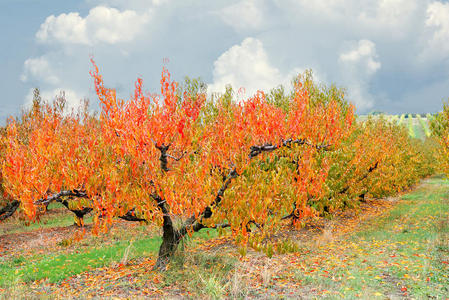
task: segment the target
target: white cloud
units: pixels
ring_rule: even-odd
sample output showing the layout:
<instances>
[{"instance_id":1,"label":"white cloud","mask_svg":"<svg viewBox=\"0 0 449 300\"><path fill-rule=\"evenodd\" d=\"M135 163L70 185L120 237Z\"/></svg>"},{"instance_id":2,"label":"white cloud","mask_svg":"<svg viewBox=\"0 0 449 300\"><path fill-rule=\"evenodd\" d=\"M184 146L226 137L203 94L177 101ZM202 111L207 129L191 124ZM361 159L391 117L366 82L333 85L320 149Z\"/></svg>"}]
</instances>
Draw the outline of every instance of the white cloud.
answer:
<instances>
[{"instance_id":1,"label":"white cloud","mask_svg":"<svg viewBox=\"0 0 449 300\"><path fill-rule=\"evenodd\" d=\"M213 83L209 85L209 92L217 92L221 93L225 91L225 87L229 84L236 90L243 88L245 92L245 96L250 96L254 94L259 90L267 91L281 84L288 87L290 81L294 75L299 73L299 69L295 69L285 75L281 74L280 70L270 64L267 54L260 40L253 38L247 38L239 45L235 45L222 54L214 63L213 78Z\"/></svg>"},{"instance_id":2,"label":"white cloud","mask_svg":"<svg viewBox=\"0 0 449 300\"><path fill-rule=\"evenodd\" d=\"M432 30L432 35L428 42L431 49L433 53L437 52L444 57L449 56L449 3L444 3L437 1L428 5L427 12L427 16L425 24Z\"/></svg>"},{"instance_id":3,"label":"white cloud","mask_svg":"<svg viewBox=\"0 0 449 300\"><path fill-rule=\"evenodd\" d=\"M139 15L134 11L128 10L121 12L116 9L99 6L91 10L86 19L88 30L91 35L91 40L101 42L105 42L110 44L114 44L118 42L125 42L130 41L137 35L144 25L148 22L149 18L148 14Z\"/></svg>"},{"instance_id":4,"label":"white cloud","mask_svg":"<svg viewBox=\"0 0 449 300\"><path fill-rule=\"evenodd\" d=\"M220 16L225 23L237 30L256 29L261 28L265 19L261 8L262 4L260 1L254 0L244 0L230 6L226 7L219 12Z\"/></svg>"},{"instance_id":5,"label":"white cloud","mask_svg":"<svg viewBox=\"0 0 449 300\"><path fill-rule=\"evenodd\" d=\"M376 2L372 9L361 9L357 17L358 21L365 26L376 32L382 31L386 34L391 36L404 37L409 33L409 31L414 29L413 23L417 22L418 15L422 9L423 1L415 0L382 0Z\"/></svg>"},{"instance_id":6,"label":"white cloud","mask_svg":"<svg viewBox=\"0 0 449 300\"><path fill-rule=\"evenodd\" d=\"M371 40L359 40L357 45L352 49L347 52L341 53L338 60L344 64L348 64L354 67L360 68L359 72L365 73L368 75L374 74L381 66L380 62L377 61L377 56L375 44Z\"/></svg>"},{"instance_id":7,"label":"white cloud","mask_svg":"<svg viewBox=\"0 0 449 300\"><path fill-rule=\"evenodd\" d=\"M98 6L91 9L86 17L82 18L79 14L74 12L57 16L52 15L47 18L36 34L37 41L48 43L55 42L65 44L75 44L90 45L100 43L113 44L132 41L142 30L150 19L149 12L144 13L139 15L136 11L130 10L119 11L118 9L102 6Z\"/></svg>"},{"instance_id":8,"label":"white cloud","mask_svg":"<svg viewBox=\"0 0 449 300\"><path fill-rule=\"evenodd\" d=\"M41 81L50 84L55 85L60 83L60 79L55 75L54 71L45 57L40 57L36 58L31 58L27 59L24 63L24 70L20 78L24 83L32 78L37 78Z\"/></svg>"},{"instance_id":9,"label":"white cloud","mask_svg":"<svg viewBox=\"0 0 449 300\"><path fill-rule=\"evenodd\" d=\"M379 62L375 44L371 41L365 39L353 44L349 50L340 54L339 59L343 81L348 88L350 100L353 101L358 109L363 111L372 107L375 100L369 91L369 83L372 77L381 67L381 63Z\"/></svg>"},{"instance_id":10,"label":"white cloud","mask_svg":"<svg viewBox=\"0 0 449 300\"><path fill-rule=\"evenodd\" d=\"M39 41L44 42L57 41L61 43L88 44L89 42L87 35L86 24L86 20L81 17L78 13L72 13L64 14L64 13L56 17L52 15L46 18L45 22L41 25L39 30L36 34L36 37Z\"/></svg>"}]
</instances>

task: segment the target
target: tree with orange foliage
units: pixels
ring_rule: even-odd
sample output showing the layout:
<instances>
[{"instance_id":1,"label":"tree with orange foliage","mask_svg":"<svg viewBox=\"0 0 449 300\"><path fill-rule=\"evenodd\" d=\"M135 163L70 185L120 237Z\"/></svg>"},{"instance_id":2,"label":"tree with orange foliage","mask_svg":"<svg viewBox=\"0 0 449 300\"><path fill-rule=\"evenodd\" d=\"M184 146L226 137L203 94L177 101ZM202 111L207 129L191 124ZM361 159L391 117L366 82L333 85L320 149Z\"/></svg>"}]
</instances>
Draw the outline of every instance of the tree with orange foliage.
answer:
<instances>
[{"instance_id":1,"label":"tree with orange foliage","mask_svg":"<svg viewBox=\"0 0 449 300\"><path fill-rule=\"evenodd\" d=\"M7 192L4 187L4 179L3 172L0 168L0 204L2 207L0 210L0 221L4 220L12 215L16 212L20 205L20 201L12 198ZM24 139L28 131L25 124L32 118L37 115L37 111L40 110L40 106L41 100L39 88L34 90L33 102L32 109L23 111L21 118L17 120L21 127L20 134L22 139ZM0 128L0 165L4 165L3 164L6 158L6 152L5 152L7 148L6 139L7 132L6 127Z\"/></svg>"},{"instance_id":2,"label":"tree with orange foliage","mask_svg":"<svg viewBox=\"0 0 449 300\"><path fill-rule=\"evenodd\" d=\"M70 165L75 160L81 163L82 155L78 149L85 146L83 138L87 135L82 131L87 128L80 123L81 115L73 113L66 116L63 115L65 100L61 97L51 106L45 103L39 103L35 102L32 109L23 115L21 120L10 120L3 141L6 146L2 171L5 180L4 187L7 191L9 196L14 199L20 199L22 209L32 219L36 217L39 206L37 200L43 198L49 202L51 198L58 199L62 196L76 196L74 191L73 195L63 190L63 186L70 186L73 180L77 180L77 175L71 169ZM57 195L60 191L63 194Z\"/></svg>"},{"instance_id":3,"label":"tree with orange foliage","mask_svg":"<svg viewBox=\"0 0 449 300\"><path fill-rule=\"evenodd\" d=\"M124 161L118 164L118 159L109 154L114 152L101 140L101 127L97 119L89 115L86 102L78 111L66 112L65 107L65 100L62 94L51 104L35 101L31 110L24 113L21 119L9 121L2 143L4 145L2 171L4 182L3 186L11 199L17 199L12 202L20 201L22 210L33 220L37 218L40 212L52 201L60 202L75 215L76 225L83 226L83 216L94 210L94 199L104 192L104 181L108 179L101 172L117 173L125 179L128 179ZM119 216L124 219L135 221L144 220L135 216L131 210Z\"/></svg>"},{"instance_id":4,"label":"tree with orange foliage","mask_svg":"<svg viewBox=\"0 0 449 300\"><path fill-rule=\"evenodd\" d=\"M312 211L306 202L308 195L320 195L329 167L324 160L319 169L314 169L314 161L320 151L338 148L341 141L349 134L353 117L351 108L344 113L338 103L331 101L327 103L310 103L307 89L298 82L295 86L294 96L288 104L288 112L269 103L261 92L241 103L219 100L212 105L213 109L207 111L206 94L192 94L177 95L177 83L171 81L169 72L163 69L161 83L161 96L143 95L141 79L137 81L134 96L128 101L118 100L114 90L105 88L102 77L96 66L93 72L97 94L102 104L100 120L102 127L102 137L115 150L114 155L130 164L134 189L126 189L113 182L107 182L106 191L115 191L97 198L95 206L105 208L105 213L112 217L120 212L122 206L132 207L147 220L162 222L163 238L156 267L163 269L174 252L179 242L186 234L208 227L215 227L224 223L230 227L238 242L245 246L250 238L255 245L278 227L283 217L294 209L298 216L310 215ZM273 163L279 160L268 176L261 180L261 165L263 161ZM183 220L177 229L174 224L174 219ZM257 231L249 231L252 224L258 227Z\"/></svg>"}]
</instances>

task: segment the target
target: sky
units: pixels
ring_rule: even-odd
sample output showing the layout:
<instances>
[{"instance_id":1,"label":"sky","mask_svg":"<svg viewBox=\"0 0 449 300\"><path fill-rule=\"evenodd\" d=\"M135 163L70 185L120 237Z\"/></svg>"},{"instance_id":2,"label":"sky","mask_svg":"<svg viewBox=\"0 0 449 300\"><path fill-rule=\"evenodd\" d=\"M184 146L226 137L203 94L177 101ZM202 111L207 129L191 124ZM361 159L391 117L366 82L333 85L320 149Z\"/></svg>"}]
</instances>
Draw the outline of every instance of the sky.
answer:
<instances>
[{"instance_id":1,"label":"sky","mask_svg":"<svg viewBox=\"0 0 449 300\"><path fill-rule=\"evenodd\" d=\"M120 98L130 98L136 78L142 77L146 91L158 94L161 68L166 65L175 80L182 81L185 76L200 78L208 84L208 92L223 92L227 84L245 93L242 97L249 97L258 90L268 91L281 84L288 87L295 75L312 68L316 81L346 88L347 99L356 105L358 113L381 111L388 113L431 113L439 111L449 96L449 2L425 0L237 0L78 0L0 0L0 90L0 123L4 123L8 116L16 116L31 102L33 89L38 86L44 99L51 101L64 90L69 105L74 107L83 99L89 98L92 110L98 110L98 103L94 91L93 81L89 73L92 67L90 60L92 56L99 67L107 86L116 89Z\"/></svg>"}]
</instances>

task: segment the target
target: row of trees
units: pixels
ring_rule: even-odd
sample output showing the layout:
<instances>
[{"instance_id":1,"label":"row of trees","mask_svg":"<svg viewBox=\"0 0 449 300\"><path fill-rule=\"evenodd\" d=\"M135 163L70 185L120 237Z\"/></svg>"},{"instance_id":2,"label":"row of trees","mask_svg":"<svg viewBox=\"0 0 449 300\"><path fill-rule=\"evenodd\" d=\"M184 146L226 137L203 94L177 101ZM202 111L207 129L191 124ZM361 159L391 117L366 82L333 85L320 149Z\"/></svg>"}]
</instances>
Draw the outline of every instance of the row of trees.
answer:
<instances>
[{"instance_id":1,"label":"row of trees","mask_svg":"<svg viewBox=\"0 0 449 300\"><path fill-rule=\"evenodd\" d=\"M447 175L449 175L449 100L444 103L443 110L437 114L432 119L430 123L430 128L432 132L433 136L437 137L440 146L439 149L440 166L443 172Z\"/></svg>"},{"instance_id":2,"label":"row of trees","mask_svg":"<svg viewBox=\"0 0 449 300\"><path fill-rule=\"evenodd\" d=\"M412 185L420 178L435 172L432 148L420 141L410 139L404 129L381 118L360 123L355 120L352 106L345 101L343 91L336 88L315 85L309 72L295 79L291 95L279 88L267 95L261 92L244 101L235 102L231 89L221 96L207 97L205 86L194 80L181 85L173 81L165 68L162 73L160 95L144 93L142 80L138 78L133 96L127 101L116 98L115 90L106 88L94 61L92 74L101 107L100 116L90 115L86 105L75 112L64 111L64 99L57 99L53 104L43 103L36 95L33 108L18 119L10 119L1 139L2 185L8 200L0 218L12 212L19 206L31 220L38 218L40 210L52 201L59 201L74 213L82 226L82 217L89 212L94 215L94 231L106 230L116 217L131 221L153 222L161 226L163 238L156 267L163 270L184 235L206 228L229 227L238 244L262 249L267 237L276 232L287 218L294 224L308 216L328 214L339 208L356 206L367 197L379 197L396 193Z\"/></svg>"}]
</instances>

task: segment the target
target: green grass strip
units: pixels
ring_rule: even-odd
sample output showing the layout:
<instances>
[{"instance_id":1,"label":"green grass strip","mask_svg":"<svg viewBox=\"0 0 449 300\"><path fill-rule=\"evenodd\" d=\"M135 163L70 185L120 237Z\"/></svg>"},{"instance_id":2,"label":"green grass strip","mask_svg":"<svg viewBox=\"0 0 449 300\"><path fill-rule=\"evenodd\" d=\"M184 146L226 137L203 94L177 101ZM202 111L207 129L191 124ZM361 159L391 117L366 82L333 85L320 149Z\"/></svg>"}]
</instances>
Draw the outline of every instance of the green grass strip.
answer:
<instances>
[{"instance_id":1,"label":"green grass strip","mask_svg":"<svg viewBox=\"0 0 449 300\"><path fill-rule=\"evenodd\" d=\"M361 230L345 240L332 242L318 249L310 249L311 253L303 255L304 263L304 269L297 272L297 278L306 286L327 291L336 298L353 299L394 299L403 297L417 299L444 299L449 293L449 203L448 182L438 177L427 181L425 186L414 192L403 197L401 201L385 216L376 218L361 226Z\"/></svg>"},{"instance_id":2,"label":"green grass strip","mask_svg":"<svg viewBox=\"0 0 449 300\"><path fill-rule=\"evenodd\" d=\"M408 114L408 128L409 136L413 138L417 137L416 136L413 124L413 119L411 114Z\"/></svg>"},{"instance_id":3,"label":"green grass strip","mask_svg":"<svg viewBox=\"0 0 449 300\"><path fill-rule=\"evenodd\" d=\"M420 123L423 130L426 136L426 137L430 137L431 136L431 132L428 125L425 120L418 115L418 117L419 123Z\"/></svg>"},{"instance_id":4,"label":"green grass strip","mask_svg":"<svg viewBox=\"0 0 449 300\"><path fill-rule=\"evenodd\" d=\"M74 214L66 209L62 204L56 202L52 202L48 208L49 212L41 216L39 221L34 222L27 225L25 221L13 220L6 220L4 224L9 222L13 224L12 226L5 226L5 228L0 228L0 235L27 232L40 229L49 228L62 227L66 227L74 224ZM88 215L84 219L86 225L92 223L92 217ZM62 209L63 213L58 212L57 216L56 214L51 214L51 210Z\"/></svg>"},{"instance_id":5,"label":"green grass strip","mask_svg":"<svg viewBox=\"0 0 449 300\"><path fill-rule=\"evenodd\" d=\"M161 243L161 237L154 237L133 241L131 245L129 240L120 241L108 246L93 247L70 253L50 253L46 255L38 255L31 257L26 257L20 256L4 262L0 261L0 287L7 287L15 284L18 282L28 282L43 279L47 279L52 283L60 281L68 277L96 268L107 266L115 262L121 262L127 247L131 247L129 252L128 259L139 257L155 256ZM216 230L203 230L193 235L192 241L209 239L218 236Z\"/></svg>"}]
</instances>

